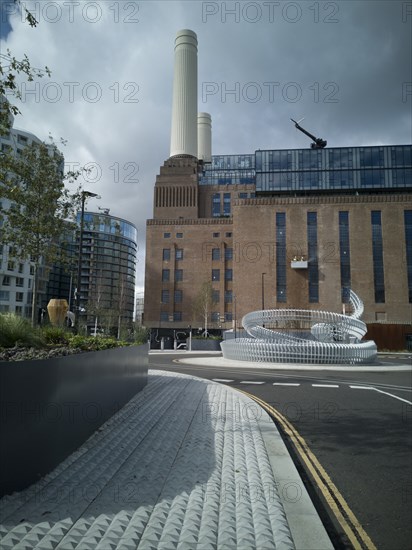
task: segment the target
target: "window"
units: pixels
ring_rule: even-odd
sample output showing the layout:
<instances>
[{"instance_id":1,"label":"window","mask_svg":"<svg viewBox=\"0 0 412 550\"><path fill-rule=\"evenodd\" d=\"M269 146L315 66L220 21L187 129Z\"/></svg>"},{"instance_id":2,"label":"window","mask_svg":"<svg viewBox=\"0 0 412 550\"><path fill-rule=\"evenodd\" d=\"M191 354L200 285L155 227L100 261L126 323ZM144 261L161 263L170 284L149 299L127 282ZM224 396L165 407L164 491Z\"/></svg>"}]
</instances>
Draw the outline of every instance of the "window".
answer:
<instances>
[{"instance_id":1,"label":"window","mask_svg":"<svg viewBox=\"0 0 412 550\"><path fill-rule=\"evenodd\" d=\"M15 268L15 262L10 260L9 262L8 260L8 264L7 268L9 271L13 271Z\"/></svg>"},{"instance_id":2,"label":"window","mask_svg":"<svg viewBox=\"0 0 412 550\"><path fill-rule=\"evenodd\" d=\"M248 196L248 194L244 192L240 192L242 193L239 193L239 198L242 199L246 199Z\"/></svg>"},{"instance_id":3,"label":"window","mask_svg":"<svg viewBox=\"0 0 412 550\"><path fill-rule=\"evenodd\" d=\"M24 294L23 292L16 292L16 302L23 302Z\"/></svg>"},{"instance_id":4,"label":"window","mask_svg":"<svg viewBox=\"0 0 412 550\"><path fill-rule=\"evenodd\" d=\"M212 249L212 260L217 261L221 260L220 259L220 250L219 248L216 248Z\"/></svg>"},{"instance_id":5,"label":"window","mask_svg":"<svg viewBox=\"0 0 412 550\"><path fill-rule=\"evenodd\" d=\"M163 249L163 261L169 261L170 259L170 249Z\"/></svg>"},{"instance_id":6,"label":"window","mask_svg":"<svg viewBox=\"0 0 412 550\"><path fill-rule=\"evenodd\" d=\"M182 303L183 299L183 291L181 290L175 290L174 293L174 302L177 303Z\"/></svg>"},{"instance_id":7,"label":"window","mask_svg":"<svg viewBox=\"0 0 412 550\"><path fill-rule=\"evenodd\" d=\"M168 282L170 279L170 270L168 269L163 269L162 272L162 281L164 282Z\"/></svg>"},{"instance_id":8,"label":"window","mask_svg":"<svg viewBox=\"0 0 412 550\"><path fill-rule=\"evenodd\" d=\"M24 269L24 264L20 263L19 264L18 271L19 273L23 273Z\"/></svg>"},{"instance_id":9,"label":"window","mask_svg":"<svg viewBox=\"0 0 412 550\"><path fill-rule=\"evenodd\" d=\"M412 210L405 210L404 213L405 237L406 251L406 255L407 275L408 285L409 303L412 303Z\"/></svg>"},{"instance_id":10,"label":"window","mask_svg":"<svg viewBox=\"0 0 412 550\"><path fill-rule=\"evenodd\" d=\"M225 251L225 260L228 261L233 259L233 248L226 248Z\"/></svg>"},{"instance_id":11,"label":"window","mask_svg":"<svg viewBox=\"0 0 412 550\"><path fill-rule=\"evenodd\" d=\"M15 314L21 316L23 313L23 306L17 305L15 307Z\"/></svg>"},{"instance_id":12,"label":"window","mask_svg":"<svg viewBox=\"0 0 412 550\"><path fill-rule=\"evenodd\" d=\"M349 303L349 293L351 285L350 253L349 234L349 211L339 211L339 234L340 256L341 293L343 303Z\"/></svg>"},{"instance_id":13,"label":"window","mask_svg":"<svg viewBox=\"0 0 412 550\"><path fill-rule=\"evenodd\" d=\"M231 322L233 318L232 313L233 312L225 312L225 322Z\"/></svg>"},{"instance_id":14,"label":"window","mask_svg":"<svg viewBox=\"0 0 412 550\"><path fill-rule=\"evenodd\" d=\"M383 258L382 226L381 223L381 211L371 211L372 237L372 245L373 263L374 281L375 303L385 303L385 298L384 271Z\"/></svg>"},{"instance_id":15,"label":"window","mask_svg":"<svg viewBox=\"0 0 412 550\"><path fill-rule=\"evenodd\" d=\"M220 299L220 291L215 289L213 289L212 298L212 302L215 303L219 303Z\"/></svg>"},{"instance_id":16,"label":"window","mask_svg":"<svg viewBox=\"0 0 412 550\"><path fill-rule=\"evenodd\" d=\"M220 270L218 269L212 269L212 281L220 281Z\"/></svg>"},{"instance_id":17,"label":"window","mask_svg":"<svg viewBox=\"0 0 412 550\"><path fill-rule=\"evenodd\" d=\"M3 276L3 286L10 286L10 277L8 276Z\"/></svg>"},{"instance_id":18,"label":"window","mask_svg":"<svg viewBox=\"0 0 412 550\"><path fill-rule=\"evenodd\" d=\"M160 321L164 321L168 322L169 321L169 317L168 312L162 311L161 310L160 317Z\"/></svg>"},{"instance_id":19,"label":"window","mask_svg":"<svg viewBox=\"0 0 412 550\"><path fill-rule=\"evenodd\" d=\"M175 252L175 260L183 260L183 249L176 249Z\"/></svg>"},{"instance_id":20,"label":"window","mask_svg":"<svg viewBox=\"0 0 412 550\"><path fill-rule=\"evenodd\" d=\"M7 304L0 304L0 313L5 313L9 312L9 305Z\"/></svg>"},{"instance_id":21,"label":"window","mask_svg":"<svg viewBox=\"0 0 412 550\"><path fill-rule=\"evenodd\" d=\"M286 214L283 212L277 212L276 215L276 290L277 302L287 302L286 285L287 284L286 277Z\"/></svg>"},{"instance_id":22,"label":"window","mask_svg":"<svg viewBox=\"0 0 412 550\"><path fill-rule=\"evenodd\" d=\"M19 277L16 277L16 286L19 287L23 287L24 285L24 279Z\"/></svg>"},{"instance_id":23,"label":"window","mask_svg":"<svg viewBox=\"0 0 412 550\"><path fill-rule=\"evenodd\" d=\"M308 251L309 262L308 263L308 283L309 303L317 303L319 300L319 284L318 261L317 225L317 212L307 212L307 229Z\"/></svg>"},{"instance_id":24,"label":"window","mask_svg":"<svg viewBox=\"0 0 412 550\"><path fill-rule=\"evenodd\" d=\"M221 204L220 193L214 193L212 199L212 217L220 217Z\"/></svg>"},{"instance_id":25,"label":"window","mask_svg":"<svg viewBox=\"0 0 412 550\"><path fill-rule=\"evenodd\" d=\"M228 281L232 281L233 277L233 270L231 269L226 269L225 272L225 280Z\"/></svg>"},{"instance_id":26,"label":"window","mask_svg":"<svg viewBox=\"0 0 412 550\"><path fill-rule=\"evenodd\" d=\"M30 265L30 275L32 275L33 277L34 273L34 266L32 265Z\"/></svg>"},{"instance_id":27,"label":"window","mask_svg":"<svg viewBox=\"0 0 412 550\"><path fill-rule=\"evenodd\" d=\"M178 311L175 311L173 314L173 321L182 321L182 312Z\"/></svg>"},{"instance_id":28,"label":"window","mask_svg":"<svg viewBox=\"0 0 412 550\"><path fill-rule=\"evenodd\" d=\"M0 301L9 301L9 297L10 293L9 291L0 291Z\"/></svg>"},{"instance_id":29,"label":"window","mask_svg":"<svg viewBox=\"0 0 412 550\"><path fill-rule=\"evenodd\" d=\"M224 197L223 210L224 216L230 216L231 212L231 194L229 193L224 193Z\"/></svg>"},{"instance_id":30,"label":"window","mask_svg":"<svg viewBox=\"0 0 412 550\"><path fill-rule=\"evenodd\" d=\"M183 279L183 270L181 269L176 269L175 272L175 281L182 281Z\"/></svg>"},{"instance_id":31,"label":"window","mask_svg":"<svg viewBox=\"0 0 412 550\"><path fill-rule=\"evenodd\" d=\"M232 232L226 232L225 235L227 238L231 238L232 236Z\"/></svg>"},{"instance_id":32,"label":"window","mask_svg":"<svg viewBox=\"0 0 412 550\"><path fill-rule=\"evenodd\" d=\"M165 237L163 238L169 238L171 237L171 233L169 232L165 232L163 236Z\"/></svg>"},{"instance_id":33,"label":"window","mask_svg":"<svg viewBox=\"0 0 412 550\"><path fill-rule=\"evenodd\" d=\"M216 232L214 233L213 234L213 238L217 238L220 237L220 233Z\"/></svg>"},{"instance_id":34,"label":"window","mask_svg":"<svg viewBox=\"0 0 412 550\"><path fill-rule=\"evenodd\" d=\"M183 238L183 233L179 232L180 233L176 233L176 238Z\"/></svg>"},{"instance_id":35,"label":"window","mask_svg":"<svg viewBox=\"0 0 412 550\"><path fill-rule=\"evenodd\" d=\"M161 303L169 303L169 290L162 290L161 295Z\"/></svg>"},{"instance_id":36,"label":"window","mask_svg":"<svg viewBox=\"0 0 412 550\"><path fill-rule=\"evenodd\" d=\"M233 290L226 290L225 293L225 303L232 303L233 298L232 291Z\"/></svg>"}]
</instances>

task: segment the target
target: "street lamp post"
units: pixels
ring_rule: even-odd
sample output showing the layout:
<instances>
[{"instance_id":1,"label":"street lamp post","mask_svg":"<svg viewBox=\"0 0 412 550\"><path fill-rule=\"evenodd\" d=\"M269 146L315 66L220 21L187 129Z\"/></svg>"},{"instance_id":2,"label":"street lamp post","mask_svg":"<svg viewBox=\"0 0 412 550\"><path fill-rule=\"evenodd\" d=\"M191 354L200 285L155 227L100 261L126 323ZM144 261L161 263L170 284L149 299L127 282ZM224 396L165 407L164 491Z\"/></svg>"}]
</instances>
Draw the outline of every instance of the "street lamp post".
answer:
<instances>
[{"instance_id":1,"label":"street lamp post","mask_svg":"<svg viewBox=\"0 0 412 550\"><path fill-rule=\"evenodd\" d=\"M95 197L100 198L98 194L86 191L81 191L81 212L80 221L79 244L78 256L77 277L76 300L75 299L76 310L75 323L74 325L75 333L78 333L79 326L80 306L80 297L81 275L82 248L83 244L84 217L84 213L86 197Z\"/></svg>"}]
</instances>

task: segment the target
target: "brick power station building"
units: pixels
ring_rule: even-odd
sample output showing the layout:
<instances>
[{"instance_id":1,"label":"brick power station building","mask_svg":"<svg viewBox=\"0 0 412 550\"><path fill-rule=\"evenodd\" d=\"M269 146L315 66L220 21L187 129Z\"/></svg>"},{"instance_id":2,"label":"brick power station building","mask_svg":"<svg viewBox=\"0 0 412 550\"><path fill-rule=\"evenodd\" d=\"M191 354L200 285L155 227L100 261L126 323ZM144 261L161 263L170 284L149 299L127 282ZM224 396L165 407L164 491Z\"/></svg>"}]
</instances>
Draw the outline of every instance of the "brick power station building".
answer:
<instances>
[{"instance_id":1,"label":"brick power station building","mask_svg":"<svg viewBox=\"0 0 412 550\"><path fill-rule=\"evenodd\" d=\"M153 219L147 221L144 325L164 336L189 329L204 327L204 319L193 307L204 282L211 281L213 295L208 322L209 328L216 330L240 328L242 316L253 310L277 308L319 309L340 312L346 309L348 291L351 287L365 303L364 321L369 325L369 335L382 347L402 349L412 345L412 145L325 148L326 142L317 138L309 149L256 151L246 155L211 155L211 119L207 113L197 113L197 37L191 30L179 31L176 39L172 121L171 154L162 167L155 183Z\"/></svg>"}]
</instances>

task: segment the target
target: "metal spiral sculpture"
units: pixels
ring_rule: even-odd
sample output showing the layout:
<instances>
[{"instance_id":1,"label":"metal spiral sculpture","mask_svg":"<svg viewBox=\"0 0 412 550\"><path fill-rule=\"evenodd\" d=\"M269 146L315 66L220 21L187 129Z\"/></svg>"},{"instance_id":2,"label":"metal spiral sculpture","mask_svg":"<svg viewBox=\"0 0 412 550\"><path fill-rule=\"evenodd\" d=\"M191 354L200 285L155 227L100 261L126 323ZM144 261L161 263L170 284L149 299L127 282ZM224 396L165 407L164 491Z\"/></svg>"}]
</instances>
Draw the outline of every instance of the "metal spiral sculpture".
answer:
<instances>
[{"instance_id":1,"label":"metal spiral sculpture","mask_svg":"<svg viewBox=\"0 0 412 550\"><path fill-rule=\"evenodd\" d=\"M349 299L352 312L348 315L316 310L288 309L263 310L249 313L243 317L242 324L246 331L252 338L239 338L222 342L221 346L224 358L247 361L283 363L336 364L357 364L374 361L377 353L376 344L372 341L361 341L367 330L365 323L360 320L364 307L359 297L351 289Z\"/></svg>"}]
</instances>

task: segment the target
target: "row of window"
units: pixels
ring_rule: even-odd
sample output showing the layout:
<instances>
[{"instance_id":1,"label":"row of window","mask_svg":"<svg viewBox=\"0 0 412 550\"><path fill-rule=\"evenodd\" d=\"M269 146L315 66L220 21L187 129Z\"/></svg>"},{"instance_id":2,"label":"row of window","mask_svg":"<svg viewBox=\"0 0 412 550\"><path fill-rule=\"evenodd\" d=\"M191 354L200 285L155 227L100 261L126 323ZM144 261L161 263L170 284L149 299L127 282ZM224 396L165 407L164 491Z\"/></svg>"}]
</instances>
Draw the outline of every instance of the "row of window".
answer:
<instances>
[{"instance_id":1,"label":"row of window","mask_svg":"<svg viewBox=\"0 0 412 550\"><path fill-rule=\"evenodd\" d=\"M382 221L381 211L371 211L372 256L373 266L374 303L385 303L385 286L383 248ZM318 246L317 239L317 212L307 212L307 221L308 254L309 258L308 264L309 302L319 302L319 297ZM351 275L349 229L349 211L340 211L339 217L340 270L342 302L347 304L349 297L349 291L351 287ZM276 213L276 293L278 302L286 302L286 226L285 213L280 212ZM409 304L412 303L412 210L406 210L404 217Z\"/></svg>"},{"instance_id":2,"label":"row of window","mask_svg":"<svg viewBox=\"0 0 412 550\"><path fill-rule=\"evenodd\" d=\"M9 304L0 304L0 313L6 313L13 312L10 308ZM23 307L25 306L16 305L14 309L14 312L16 315L23 316ZM26 307L26 317L29 317L31 309L27 308L27 305Z\"/></svg>"},{"instance_id":3,"label":"row of window","mask_svg":"<svg viewBox=\"0 0 412 550\"><path fill-rule=\"evenodd\" d=\"M6 291L0 290L0 301L10 301L10 295L14 293L9 292L11 291ZM22 292L16 292L15 295L15 301L18 302L23 302L24 300L24 293Z\"/></svg>"},{"instance_id":4,"label":"row of window","mask_svg":"<svg viewBox=\"0 0 412 550\"><path fill-rule=\"evenodd\" d=\"M213 248L211 251L211 256L213 261L220 261L221 257L221 248ZM224 257L227 262L233 259L233 248L225 248L224 253ZM163 249L162 253L162 257L163 261L170 261L171 257L171 249ZM183 260L184 257L184 253L183 249L175 249L175 261Z\"/></svg>"},{"instance_id":5,"label":"row of window","mask_svg":"<svg viewBox=\"0 0 412 550\"><path fill-rule=\"evenodd\" d=\"M161 292L161 303L165 304L166 303L170 303L170 298L171 294L168 289L163 289ZM183 290L174 290L173 295L174 299L174 303L182 303L183 299ZM224 303L233 303L233 294L232 290L225 290L224 297ZM214 288L212 298L213 303L220 303L220 291Z\"/></svg>"},{"instance_id":6,"label":"row of window","mask_svg":"<svg viewBox=\"0 0 412 550\"><path fill-rule=\"evenodd\" d=\"M181 311L174 311L173 314L169 314L169 312L165 311L160 311L160 322L175 322L183 320L183 315ZM213 323L226 322L230 322L233 320L233 316L232 312L225 312L223 317L219 312L211 312L211 320Z\"/></svg>"},{"instance_id":7,"label":"row of window","mask_svg":"<svg viewBox=\"0 0 412 550\"><path fill-rule=\"evenodd\" d=\"M179 282L183 281L183 269L174 269L174 281ZM212 281L217 282L221 280L221 269L212 269ZM162 269L162 282L170 282L170 269ZM233 269L224 269L224 280L229 281L233 280Z\"/></svg>"},{"instance_id":8,"label":"row of window","mask_svg":"<svg viewBox=\"0 0 412 550\"><path fill-rule=\"evenodd\" d=\"M213 238L219 238L220 236L220 232L213 232L212 235ZM163 235L164 238L171 238L171 233L169 232L165 232ZM232 237L232 232L225 232L225 237L230 238ZM183 238L183 233L176 233L176 238Z\"/></svg>"},{"instance_id":9,"label":"row of window","mask_svg":"<svg viewBox=\"0 0 412 550\"><path fill-rule=\"evenodd\" d=\"M4 286L11 286L11 281L12 277L9 276L4 274L2 284ZM24 278L20 277L15 277L15 286L20 287L24 287ZM29 289L31 286L31 278L30 280L29 278L28 283Z\"/></svg>"},{"instance_id":10,"label":"row of window","mask_svg":"<svg viewBox=\"0 0 412 550\"><path fill-rule=\"evenodd\" d=\"M212 217L219 217L223 216L227 217L231 215L231 193L214 193L212 197Z\"/></svg>"}]
</instances>

